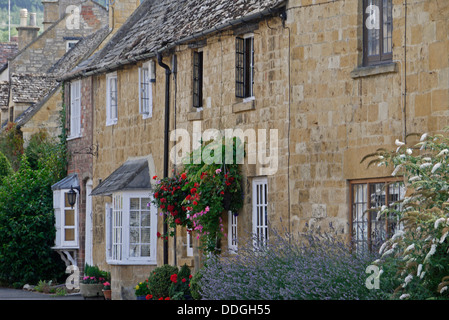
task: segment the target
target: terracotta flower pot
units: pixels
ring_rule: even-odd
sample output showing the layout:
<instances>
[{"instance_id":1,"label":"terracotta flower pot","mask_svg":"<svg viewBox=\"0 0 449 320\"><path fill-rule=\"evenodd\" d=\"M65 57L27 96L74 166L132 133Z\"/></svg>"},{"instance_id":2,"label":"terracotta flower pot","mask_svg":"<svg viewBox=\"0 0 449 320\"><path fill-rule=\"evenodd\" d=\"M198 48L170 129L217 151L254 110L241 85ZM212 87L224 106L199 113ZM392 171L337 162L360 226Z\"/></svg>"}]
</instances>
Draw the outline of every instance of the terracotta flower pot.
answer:
<instances>
[{"instance_id":1,"label":"terracotta flower pot","mask_svg":"<svg viewBox=\"0 0 449 320\"><path fill-rule=\"evenodd\" d=\"M111 300L111 291L110 289L108 290L102 290L105 298L105 300Z\"/></svg>"}]
</instances>

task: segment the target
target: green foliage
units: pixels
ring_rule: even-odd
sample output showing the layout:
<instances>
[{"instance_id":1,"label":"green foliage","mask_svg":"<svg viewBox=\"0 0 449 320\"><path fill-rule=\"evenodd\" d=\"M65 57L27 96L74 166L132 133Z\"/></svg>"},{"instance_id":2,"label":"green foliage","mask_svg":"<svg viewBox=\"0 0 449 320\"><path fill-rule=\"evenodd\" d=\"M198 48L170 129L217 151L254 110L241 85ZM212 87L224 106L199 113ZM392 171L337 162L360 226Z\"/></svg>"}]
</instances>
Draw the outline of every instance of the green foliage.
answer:
<instances>
[{"instance_id":1,"label":"green foliage","mask_svg":"<svg viewBox=\"0 0 449 320\"><path fill-rule=\"evenodd\" d=\"M395 263L401 282L392 298L409 299L449 299L449 257L448 253L449 245L447 237L449 230L449 138L442 134L431 136L424 133L419 141L412 142L409 146L400 141L396 140L397 149L391 151L381 150L373 154L368 155L364 160L371 159L370 165L376 164L394 167L392 175L403 176L406 184L407 192L407 197L392 206L379 209L378 216L387 215L398 215L403 225L403 229L397 231L395 235L384 243L380 250L382 257L376 263L383 268L391 268L391 262Z\"/></svg>"},{"instance_id":2,"label":"green foliage","mask_svg":"<svg viewBox=\"0 0 449 320\"><path fill-rule=\"evenodd\" d=\"M13 173L12 167L9 161L6 156L2 153L0 151L0 179Z\"/></svg>"},{"instance_id":3,"label":"green foliage","mask_svg":"<svg viewBox=\"0 0 449 320\"><path fill-rule=\"evenodd\" d=\"M103 283L111 280L111 277L109 272L102 270L97 266L92 266L86 263L84 268L84 272L83 283Z\"/></svg>"},{"instance_id":4,"label":"green foliage","mask_svg":"<svg viewBox=\"0 0 449 320\"><path fill-rule=\"evenodd\" d=\"M178 274L178 267L169 265L164 265L155 269L148 279L148 284L149 292L153 297L153 299L156 299L169 297L170 292L169 292L172 282L170 277L174 274Z\"/></svg>"},{"instance_id":5,"label":"green foliage","mask_svg":"<svg viewBox=\"0 0 449 320\"><path fill-rule=\"evenodd\" d=\"M190 291L191 295L194 300L201 300L202 297L200 291L201 289L200 282L202 278L201 268L199 271L194 274L190 281Z\"/></svg>"},{"instance_id":6,"label":"green foliage","mask_svg":"<svg viewBox=\"0 0 449 320\"><path fill-rule=\"evenodd\" d=\"M45 159L41 160L39 169L35 170L31 169L27 157L23 156L19 170L4 178L3 183L0 188L0 278L9 283L35 283L40 279L52 279L56 277L63 277L65 272L65 266L56 252L50 248L54 245L55 232L52 196L51 185L58 181L58 177L55 173L54 155L46 155Z\"/></svg>"},{"instance_id":7,"label":"green foliage","mask_svg":"<svg viewBox=\"0 0 449 320\"><path fill-rule=\"evenodd\" d=\"M23 148L24 143L22 135L16 124L12 123L8 123L7 127L5 129L0 136L0 151L7 157L11 164L14 170L18 169L20 165L20 161L21 157L24 152L24 146Z\"/></svg>"},{"instance_id":8,"label":"green foliage","mask_svg":"<svg viewBox=\"0 0 449 320\"><path fill-rule=\"evenodd\" d=\"M174 278L172 274L172 282L169 291L169 295L172 300L184 300L186 297L191 295L189 286L191 275L191 273L189 268L185 263Z\"/></svg>"}]
</instances>

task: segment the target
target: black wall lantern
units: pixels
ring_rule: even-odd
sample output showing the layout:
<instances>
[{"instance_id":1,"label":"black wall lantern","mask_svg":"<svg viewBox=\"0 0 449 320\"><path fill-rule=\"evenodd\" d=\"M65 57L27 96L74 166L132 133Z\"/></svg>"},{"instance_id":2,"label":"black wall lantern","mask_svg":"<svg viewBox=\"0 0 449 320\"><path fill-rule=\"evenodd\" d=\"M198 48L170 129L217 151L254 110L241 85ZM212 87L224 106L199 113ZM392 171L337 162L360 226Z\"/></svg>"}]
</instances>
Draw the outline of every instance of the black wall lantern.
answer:
<instances>
[{"instance_id":1,"label":"black wall lantern","mask_svg":"<svg viewBox=\"0 0 449 320\"><path fill-rule=\"evenodd\" d=\"M74 188L71 185L71 188L67 194L67 198L68 202L73 210L74 204L75 206L77 193L74 189L78 190L78 194L80 191L80 187L78 186Z\"/></svg>"}]
</instances>

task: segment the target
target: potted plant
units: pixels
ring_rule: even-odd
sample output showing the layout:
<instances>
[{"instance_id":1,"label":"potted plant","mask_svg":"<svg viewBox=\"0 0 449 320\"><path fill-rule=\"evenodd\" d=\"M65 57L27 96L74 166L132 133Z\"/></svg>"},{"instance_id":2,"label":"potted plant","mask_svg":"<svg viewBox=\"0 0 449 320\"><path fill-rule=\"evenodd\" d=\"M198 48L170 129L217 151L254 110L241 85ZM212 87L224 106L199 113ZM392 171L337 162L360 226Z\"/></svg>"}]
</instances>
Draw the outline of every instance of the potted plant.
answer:
<instances>
[{"instance_id":1,"label":"potted plant","mask_svg":"<svg viewBox=\"0 0 449 320\"><path fill-rule=\"evenodd\" d=\"M165 265L155 268L153 272L148 279L148 285L149 291L148 293L152 296L152 300L168 300L170 297L170 287L173 281L172 280L173 275L178 273L178 267L169 265Z\"/></svg>"},{"instance_id":2,"label":"potted plant","mask_svg":"<svg viewBox=\"0 0 449 320\"><path fill-rule=\"evenodd\" d=\"M145 282L141 282L135 286L135 293L137 300L146 300L147 295L149 294L148 281L147 279Z\"/></svg>"},{"instance_id":3,"label":"potted plant","mask_svg":"<svg viewBox=\"0 0 449 320\"><path fill-rule=\"evenodd\" d=\"M80 292L84 299L98 297L104 297L103 291L103 287L104 287L103 283L110 280L110 275L108 272L101 270L96 266L91 266L86 263L84 271L84 276L80 283Z\"/></svg>"},{"instance_id":4,"label":"potted plant","mask_svg":"<svg viewBox=\"0 0 449 320\"><path fill-rule=\"evenodd\" d=\"M103 283L103 294L105 298L105 300L111 300L111 286L110 282L107 281Z\"/></svg>"}]
</instances>

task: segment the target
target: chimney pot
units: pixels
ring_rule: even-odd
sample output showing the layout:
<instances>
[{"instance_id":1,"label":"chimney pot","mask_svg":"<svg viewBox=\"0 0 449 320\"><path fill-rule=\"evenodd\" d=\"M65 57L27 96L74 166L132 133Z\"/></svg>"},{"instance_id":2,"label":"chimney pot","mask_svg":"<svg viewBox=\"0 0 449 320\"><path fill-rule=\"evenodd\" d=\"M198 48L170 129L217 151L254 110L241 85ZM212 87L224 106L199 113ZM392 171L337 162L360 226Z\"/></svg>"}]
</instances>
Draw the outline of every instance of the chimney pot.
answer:
<instances>
[{"instance_id":1,"label":"chimney pot","mask_svg":"<svg viewBox=\"0 0 449 320\"><path fill-rule=\"evenodd\" d=\"M36 17L36 13L31 13L30 16L30 26L32 27L36 27L37 25Z\"/></svg>"},{"instance_id":2,"label":"chimney pot","mask_svg":"<svg viewBox=\"0 0 449 320\"><path fill-rule=\"evenodd\" d=\"M20 12L20 27L25 27L27 26L28 10L26 9L21 9Z\"/></svg>"}]
</instances>

